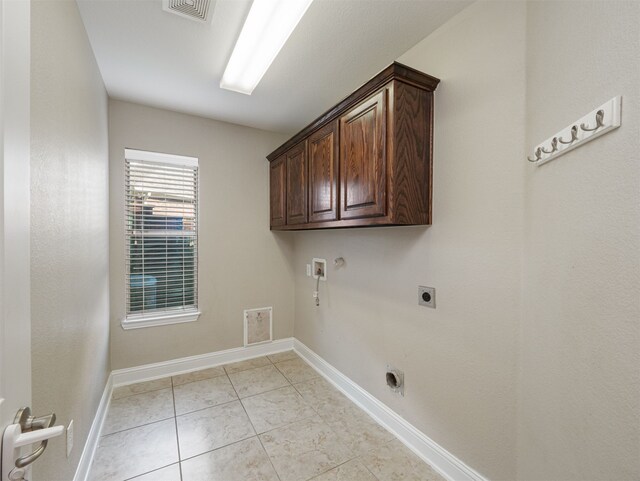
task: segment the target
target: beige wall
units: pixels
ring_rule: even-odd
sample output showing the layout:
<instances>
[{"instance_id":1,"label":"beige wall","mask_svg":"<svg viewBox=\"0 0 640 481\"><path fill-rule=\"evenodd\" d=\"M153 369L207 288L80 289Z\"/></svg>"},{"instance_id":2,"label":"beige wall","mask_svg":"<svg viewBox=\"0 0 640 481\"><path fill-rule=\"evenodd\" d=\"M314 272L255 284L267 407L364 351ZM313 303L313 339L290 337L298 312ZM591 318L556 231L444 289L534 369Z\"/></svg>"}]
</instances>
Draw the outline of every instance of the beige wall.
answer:
<instances>
[{"instance_id":1,"label":"beige wall","mask_svg":"<svg viewBox=\"0 0 640 481\"><path fill-rule=\"evenodd\" d=\"M268 228L268 166L263 156L286 138L281 135L114 100L109 102L110 156L107 173L106 95L73 1L33 3L32 102L32 283L34 409L38 412L57 411L61 424L76 419L76 448L67 462L62 439L51 443L36 472L45 481L68 481L72 476L109 370L107 319L111 286L111 361L115 369L242 346L242 309L274 306L274 338L296 337L459 458L492 480L628 480L639 478L640 417L640 300L640 168L637 161L640 144L640 4L633 2L476 2L398 60L443 79L436 93L434 226L272 234ZM200 320L194 323L125 331L119 325L124 314L123 153L125 147L197 156L201 165L200 256ZM525 163L526 149L614 95L624 95L623 127L540 168ZM321 285L321 307L315 308L311 295L314 287L304 268L313 256L329 259L328 282ZM383 382L387 362L406 372L406 397L392 396ZM418 307L416 288L421 284L437 287L437 310ZM107 232L107 176L110 180L109 236ZM331 261L342 255L345 266L335 270ZM591 48L577 49L583 38Z\"/></svg>"},{"instance_id":2,"label":"beige wall","mask_svg":"<svg viewBox=\"0 0 640 481\"><path fill-rule=\"evenodd\" d=\"M473 468L493 480L631 480L640 477L640 241L640 115L640 4L635 2L476 2L398 60L443 79L436 93L434 223L430 228L401 228L299 233L295 234L296 314L295 336ZM618 130L539 168L524 162L525 150L616 94L623 96L623 126ZM343 255L348 263L343 269L329 269L329 282L321 286L322 307L314 308L311 296L313 282L304 275L304 265L314 257L332 258ZM386 389L382 373L387 362L406 371L406 398L393 397ZM415 306L417 284L436 286L438 308L434 312Z\"/></svg>"},{"instance_id":3,"label":"beige wall","mask_svg":"<svg viewBox=\"0 0 640 481\"><path fill-rule=\"evenodd\" d=\"M243 346L243 309L273 305L274 338L285 338L293 335L293 276L289 259L292 255L292 240L285 235L272 234L269 230L268 165L264 156L285 139L283 135L124 102L110 100L110 169L111 195L110 206L111 266L111 356L113 369L133 366ZM198 322L124 331L119 324L125 313L124 281L125 277L124 206L124 147L199 157L200 163L199 260L199 306L202 314Z\"/></svg>"},{"instance_id":4,"label":"beige wall","mask_svg":"<svg viewBox=\"0 0 640 481\"><path fill-rule=\"evenodd\" d=\"M399 61L443 79L435 94L434 219L432 227L380 228L295 234L296 310L295 336L442 446L491 479L514 480L516 472L516 347L520 309L520 272L523 188L525 76L525 7L524 3L475 3L401 57ZM330 265L338 255L347 259L344 269L328 268L329 281L320 287L322 305L317 309L312 300L313 281L305 275L305 265L314 257L328 258ZM405 371L406 397L394 397L386 387L384 374L387 362ZM437 290L437 310L417 306L417 285L434 286Z\"/></svg>"},{"instance_id":5,"label":"beige wall","mask_svg":"<svg viewBox=\"0 0 640 481\"><path fill-rule=\"evenodd\" d=\"M59 424L67 425L74 418L75 442L70 458L66 457L64 436L50 442L46 452L35 465L35 478L44 481L68 481L72 479L109 373L108 211L108 109L106 92L74 1L33 1L32 5L31 110L31 301L32 323L33 410L38 415L56 411Z\"/></svg>"},{"instance_id":6,"label":"beige wall","mask_svg":"<svg viewBox=\"0 0 640 481\"><path fill-rule=\"evenodd\" d=\"M531 147L617 94L623 96L622 127L539 168L527 167L525 176L524 307L520 345L521 355L519 409L519 480L640 480L640 161L640 2L561 2L530 2L527 12L527 147Z\"/></svg>"}]
</instances>

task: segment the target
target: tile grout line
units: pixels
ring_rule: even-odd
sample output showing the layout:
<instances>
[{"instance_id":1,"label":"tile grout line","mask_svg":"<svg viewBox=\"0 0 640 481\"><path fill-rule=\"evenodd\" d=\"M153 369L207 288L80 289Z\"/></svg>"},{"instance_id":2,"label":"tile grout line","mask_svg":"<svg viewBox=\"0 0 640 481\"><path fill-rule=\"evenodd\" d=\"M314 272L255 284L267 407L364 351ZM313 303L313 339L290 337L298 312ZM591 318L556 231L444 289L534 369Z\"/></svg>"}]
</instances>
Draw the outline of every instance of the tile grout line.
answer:
<instances>
[{"instance_id":1,"label":"tile grout line","mask_svg":"<svg viewBox=\"0 0 640 481\"><path fill-rule=\"evenodd\" d=\"M256 436L267 458L275 473L278 480L281 481L281 478L279 473L275 467L272 460L263 443L260 437L260 435Z\"/></svg>"},{"instance_id":2,"label":"tile grout line","mask_svg":"<svg viewBox=\"0 0 640 481\"><path fill-rule=\"evenodd\" d=\"M234 400L184 413L179 416L181 416L239 401L265 454L278 478L280 480L280 475L276 469L271 458L266 450L262 441L260 435L298 423L316 416L332 431L334 431L320 415L319 411L307 402L302 394L296 386L316 379L315 376L311 378L298 381L294 384L292 380L287 377L277 365L278 363L265 356L269 362L284 378L287 383L287 385L250 395L244 398L240 398L235 386L231 380L230 375L223 366L223 373L202 379L199 379L180 384L176 386L186 385L194 382L203 381L219 377L226 376L237 398ZM301 398L303 402L309 406L315 415L305 417L268 430L263 433L258 433L243 403L243 399L248 399L290 387L293 388L295 393ZM127 479L131 480L168 467L178 463L181 481L183 480L182 466L182 462L202 455L249 439L253 436L192 456L183 460L181 456L177 418L178 418L175 395L175 386L173 376L167 376L172 391L173 415L175 429L178 454L178 462L169 464L135 476ZM119 433L169 420L169 418L159 420L107 434L106 436ZM318 474L310 479L314 479L329 471L361 457L359 454L355 456ZM168 387L161 388L132 394L118 398L123 399L134 396L167 389ZM253 368L245 369L230 374L244 372L269 366L269 364ZM296 359L295 358L278 361L280 363ZM303 364L308 365L307 361L302 360ZM363 464L369 473L371 471Z\"/></svg>"},{"instance_id":3,"label":"tile grout line","mask_svg":"<svg viewBox=\"0 0 640 481\"><path fill-rule=\"evenodd\" d=\"M139 395L155 392L166 389L169 389L169 387L161 387L159 388L155 388L140 392L128 394L124 396L121 396L117 398L112 397L112 401L116 401ZM147 382L154 382L152 381L142 381L142 383ZM132 385L139 384L141 383L134 383L136 384L132 384ZM117 387L113 389L117 389L119 387ZM127 387L125 386L127 385L123 386L121 387ZM165 378L160 378L163 379Z\"/></svg>"},{"instance_id":4,"label":"tile grout line","mask_svg":"<svg viewBox=\"0 0 640 481\"><path fill-rule=\"evenodd\" d=\"M126 384L122 386L117 386L113 389L119 389L117 388L132 386L149 382L156 382L165 379L170 379L171 386L155 388L136 393L132 393L116 398L112 398L112 400L116 400L123 399L134 396L171 388L184 385L215 378L237 373L268 366L268 364L261 366L248 368L228 373L225 366L235 363L229 363L209 368L198 369L180 374L176 375L177 376L170 375L163 378L154 379L150 381L143 381L130 384ZM175 385L173 382L173 377L182 376L209 369L214 369L218 367L224 371L220 374L182 383ZM267 358L270 364L275 366L275 363L266 355L237 362L244 362L254 360L263 357Z\"/></svg>"},{"instance_id":5,"label":"tile grout line","mask_svg":"<svg viewBox=\"0 0 640 481\"><path fill-rule=\"evenodd\" d=\"M262 441L260 435L298 423L316 416L335 434L335 432L329 424L320 414L319 410L308 402L297 387L305 383L309 382L322 377L319 376L294 382L290 379L278 368L277 363L265 356L272 366L283 376L287 383L287 385L250 395L244 398L240 398L235 386L231 380L230 375L223 366L223 373L202 379L199 379L176 385L178 386L185 385L195 382L209 380L219 377L226 376L237 397L236 399L212 406L209 406L179 415L184 416L193 413L239 401L248 420L264 452L279 480L281 479L279 474L275 467L271 458L266 450ZM244 405L243 400L284 389L289 387L293 388L295 393L301 398L303 402L309 406L315 415L305 417L268 430L259 434ZM254 436L230 443L198 454L185 459L181 459L177 418L178 417L175 396L175 385L173 380L173 376L168 376L172 389L173 415L178 452L178 462L163 466L145 473L136 475L136 477L145 475L168 467L174 464L178 464L181 480L183 479L182 466L182 462L247 440ZM358 461L374 479L379 480L362 460L364 454L360 454L350 450L352 455L349 459L318 474L308 479L311 481L325 474L330 471L346 464L352 461ZM112 433L106 436L149 425L168 420L169 418L160 420ZM237 371L230 374L235 374L265 367L270 364ZM119 399L161 390L166 388L158 389L132 394ZM281 363L295 359L296 358L279 361ZM302 359L303 364L308 365L306 361ZM128 478L127 481L136 479L134 478ZM385 444L393 442L394 438Z\"/></svg>"},{"instance_id":6,"label":"tile grout line","mask_svg":"<svg viewBox=\"0 0 640 481\"><path fill-rule=\"evenodd\" d=\"M338 436L334 429L331 426L322 416L317 408L310 404L306 401L303 394L299 390L295 385L300 385L304 383L312 381L316 379L322 379L322 377L318 376L305 381L303 381L293 384L292 382L292 386L298 393L310 406L323 423L328 427L330 431L334 433L334 435ZM308 481L310 481L336 468L354 460L359 460L364 456L353 451L349 447L349 449L354 456L350 458L344 462L325 471L315 476ZM360 461L367 471L378 481L380 479L376 477L365 464L364 462ZM350 404L353 404L353 402L347 398ZM392 442L392 440L388 442Z\"/></svg>"},{"instance_id":7,"label":"tile grout line","mask_svg":"<svg viewBox=\"0 0 640 481\"><path fill-rule=\"evenodd\" d=\"M172 389L172 394L174 405L174 417L181 416L195 412L229 403L238 400L252 397L279 389L288 386L283 386L266 391L241 398L238 394L230 378L230 374L235 374L269 366L267 365L244 369L230 373L227 372L222 364L223 373L221 374L176 385L173 382L173 376L169 376L160 379L169 379L170 383L170 387L164 387L143 392L130 394L114 400L124 399L131 397L155 392L166 389ZM175 387L183 386L197 382L205 381L216 378L226 376L236 393L237 399L230 401L189 411L178 415L175 404ZM139 427L170 419L170 417L142 424L103 435L107 436ZM264 356L283 376L290 386L292 382L283 374L267 356ZM191 371L191 373L200 371L205 369Z\"/></svg>"},{"instance_id":8,"label":"tile grout line","mask_svg":"<svg viewBox=\"0 0 640 481\"><path fill-rule=\"evenodd\" d=\"M222 364L222 365L209 368L198 369L180 374L175 376L171 375L149 381L142 381L138 383L126 384L122 386L116 386L115 388L132 386L149 382L155 382L164 379L170 379L171 386L151 389L137 393L132 393L116 398L112 398L112 400L117 400L148 393L170 388L177 387L197 382L224 376L227 375L243 372L268 366L267 364L260 366L243 369L229 373L224 367L235 363ZM204 378L186 382L175 385L173 382L173 377L181 376L209 369L214 369L218 367L224 371L219 375L214 375ZM269 358L269 355L265 355L238 362L246 362L264 357L268 360L270 364L277 368L276 363ZM279 363L295 359L295 358L278 361ZM278 369L279 372L283 373Z\"/></svg>"},{"instance_id":9,"label":"tile grout line","mask_svg":"<svg viewBox=\"0 0 640 481\"><path fill-rule=\"evenodd\" d=\"M373 473L367 464L362 460L359 458L362 458L362 455L357 458L367 471L368 472L372 475L375 480L380 481L378 477Z\"/></svg>"},{"instance_id":10,"label":"tile grout line","mask_svg":"<svg viewBox=\"0 0 640 481\"><path fill-rule=\"evenodd\" d=\"M287 380L290 384L288 386L284 386L243 398L238 398L244 410L258 437L258 439L260 435L268 433L278 429L283 428L302 421L309 419L314 416L318 416L322 419L318 413L304 398L295 387L292 383ZM314 415L308 416L298 420L286 423L281 426L271 428L261 433L258 433L254 426L248 413L242 401L248 399L277 391L278 390L289 388L289 387L293 388L296 392L309 407L314 411Z\"/></svg>"},{"instance_id":11,"label":"tile grout line","mask_svg":"<svg viewBox=\"0 0 640 481\"><path fill-rule=\"evenodd\" d=\"M273 365L280 374L292 384L291 380L283 373L277 365L276 363L273 363Z\"/></svg>"},{"instance_id":12,"label":"tile grout line","mask_svg":"<svg viewBox=\"0 0 640 481\"><path fill-rule=\"evenodd\" d=\"M173 418L173 416L169 417L141 424L110 433L102 435L101 438L108 437L116 434L120 434L135 429L142 427L148 426L159 423L167 421Z\"/></svg>"},{"instance_id":13,"label":"tile grout line","mask_svg":"<svg viewBox=\"0 0 640 481\"><path fill-rule=\"evenodd\" d=\"M349 463L353 461L359 461L360 463L366 470L376 481L380 481L380 479L372 473L366 465L359 459L363 456L359 455L335 466L309 479L308 481L313 481L334 469L336 469Z\"/></svg>"},{"instance_id":14,"label":"tile grout line","mask_svg":"<svg viewBox=\"0 0 640 481\"><path fill-rule=\"evenodd\" d=\"M258 357L236 362L237 363L229 363L221 366L227 375L228 376L231 374L235 374L240 372L244 372L249 370L256 369L264 367L267 367L269 364L265 364L261 366L247 368L238 370L231 373L228 372L225 366L251 361L262 358L263 357L267 359L271 365L275 365L274 364L272 360L268 358L268 354L263 356L258 356Z\"/></svg>"},{"instance_id":15,"label":"tile grout line","mask_svg":"<svg viewBox=\"0 0 640 481\"><path fill-rule=\"evenodd\" d=\"M178 387L190 384L196 382L198 382L217 378L226 375L226 371L223 370L222 374L214 375L210 376L200 379L196 379L192 381L183 382L179 384L174 384L173 381L173 377L176 377L181 376L186 374L190 374L196 372L200 372L198 371L193 371L189 373L185 373L181 375L175 376L170 376L172 380L172 386L174 387Z\"/></svg>"},{"instance_id":16,"label":"tile grout line","mask_svg":"<svg viewBox=\"0 0 640 481\"><path fill-rule=\"evenodd\" d=\"M170 418L163 419L135 426L101 436L100 439L125 432L133 430L139 428L168 421ZM139 473L132 477L127 478L122 481L129 481L134 480L139 477L146 476L146 475L166 468L175 464L179 464L179 457L178 462L169 464L162 466L156 468L142 473ZM138 393L131 396L141 394L147 394L146 393ZM169 389L170 388L163 388L158 390ZM123 399L130 396L124 397L118 399ZM174 414L175 412L175 404L174 406ZM155 392L153 391L147 391L150 392Z\"/></svg>"},{"instance_id":17,"label":"tile grout line","mask_svg":"<svg viewBox=\"0 0 640 481\"><path fill-rule=\"evenodd\" d=\"M301 398L314 412L321 422L325 424L334 435L338 436L329 424L312 405L307 402L302 394L296 387L295 384L301 384L321 377L320 375L311 377L313 378L300 381L294 384L278 367L277 364L272 362L274 366L285 378L289 382L289 386L293 388L294 390ZM279 478L279 474L273 465L273 463L260 438L260 434L265 434L272 431L290 426L299 422L305 421L315 416L309 416L266 431L257 435L258 439L278 476ZM349 447L349 450L353 456L343 462L324 471L308 479L308 481L312 481L317 478L342 465L360 458L361 456L353 451ZM377 477L361 462L361 463L365 468L375 479L379 481ZM307 366L311 367L303 358L302 362ZM265 393L255 394L257 396ZM254 396L250 396L244 399L246 399ZM241 401L241 403L244 409L244 405ZM273 392L274 390L265 392ZM287 360L279 362L286 362ZM289 360L293 360L296 358L290 359Z\"/></svg>"},{"instance_id":18,"label":"tile grout line","mask_svg":"<svg viewBox=\"0 0 640 481\"><path fill-rule=\"evenodd\" d=\"M286 381L287 385L277 387L261 392L242 397L240 397L234 384L230 376L238 373L233 373L230 375L228 375L231 383L238 396L238 399L244 399L256 396L262 394L280 389L284 387L287 387L292 384L289 379L280 372L274 364L270 366L263 366L256 368L243 371L240 372L247 372L253 370L262 369L266 367L274 367L277 373Z\"/></svg>"},{"instance_id":19,"label":"tile grout line","mask_svg":"<svg viewBox=\"0 0 640 481\"><path fill-rule=\"evenodd\" d=\"M324 471L314 476L307 481L312 481L334 469L336 469L352 461L357 458L353 458L343 462Z\"/></svg>"},{"instance_id":20,"label":"tile grout line","mask_svg":"<svg viewBox=\"0 0 640 481\"><path fill-rule=\"evenodd\" d=\"M303 364L313 370L315 374L312 378L300 381L298 381L298 383L305 382L316 377L318 377L321 375L319 373L315 372L311 366L303 359L298 356L298 359L295 359L295 358L277 362L278 363L273 363L274 367L292 384L294 383L278 366L278 364L295 360L299 360L303 362Z\"/></svg>"},{"instance_id":21,"label":"tile grout line","mask_svg":"<svg viewBox=\"0 0 640 481\"><path fill-rule=\"evenodd\" d=\"M233 399L229 401L225 401L221 403L208 406L183 413L179 414L176 414L176 418L186 416L195 413L203 411L209 409L220 407L240 400L238 397L237 399Z\"/></svg>"},{"instance_id":22,"label":"tile grout line","mask_svg":"<svg viewBox=\"0 0 640 481\"><path fill-rule=\"evenodd\" d=\"M316 412L314 415L312 415L299 419L295 421L289 422L280 426L269 429L268 430L261 433L257 434L258 436L270 433L279 429L286 428L284 427L289 427L294 424L301 423L301 422L306 421L317 416ZM319 420L323 421L321 418Z\"/></svg>"},{"instance_id":23,"label":"tile grout line","mask_svg":"<svg viewBox=\"0 0 640 481\"><path fill-rule=\"evenodd\" d=\"M315 416L323 423L335 434L335 432L331 426L324 419L314 407L309 404L314 412L314 416L309 416L298 420L287 423L281 426L275 427L262 433L258 433L246 410L241 398L238 399L195 411L196 412L228 404L239 401L255 433L255 436L235 441L197 454L184 459L179 462L183 462L233 445L252 438L252 437L256 437L260 443L276 474L280 480L280 476L262 442L260 436L276 430L288 427L294 424L308 420ZM346 460L338 465L331 467L327 470L322 472L307 481L312 481L317 477L328 472L337 467L354 460L360 460L365 454L358 454L350 450L352 455ZM364 462L360 461L361 463L374 478L379 481L379 479L372 473ZM285 386L283 387L261 393L250 397L254 397L263 394L285 388L290 386ZM305 400L301 393L297 390L293 384L289 385ZM396 439L393 439L383 444L387 445ZM296 384L302 384L308 381L303 381ZM306 400L304 402L308 404Z\"/></svg>"},{"instance_id":24,"label":"tile grout line","mask_svg":"<svg viewBox=\"0 0 640 481\"><path fill-rule=\"evenodd\" d=\"M231 442L223 446L220 446L213 449L209 449L201 453L190 456L185 458L182 462L192 460L201 456L215 452L223 449L240 443L251 439L258 436L254 435L246 438ZM177 463L172 463L175 464Z\"/></svg>"},{"instance_id":25,"label":"tile grout line","mask_svg":"<svg viewBox=\"0 0 640 481\"><path fill-rule=\"evenodd\" d=\"M173 376L170 377L171 383L172 394L174 417L174 423L176 435L177 448L178 454L178 465L180 477L180 481L183 481L182 465L181 458L180 443L178 427L177 422L177 415L174 389Z\"/></svg>"},{"instance_id":26,"label":"tile grout line","mask_svg":"<svg viewBox=\"0 0 640 481\"><path fill-rule=\"evenodd\" d=\"M175 465L180 463L178 462L174 463L172 463L165 466L160 467L144 473L135 475L134 477L127 478L122 481L134 481L138 478L161 470Z\"/></svg>"},{"instance_id":27,"label":"tile grout line","mask_svg":"<svg viewBox=\"0 0 640 481\"><path fill-rule=\"evenodd\" d=\"M247 412L245 407L242 401L239 397L235 388L229 377L229 379L236 394L246 416L253 429L256 434L256 437L262 448L264 453L269 461L275 474L279 481L281 481L280 476L273 463L261 440L256 428Z\"/></svg>"},{"instance_id":28,"label":"tile grout line","mask_svg":"<svg viewBox=\"0 0 640 481\"><path fill-rule=\"evenodd\" d=\"M276 469L271 458L266 450L262 441L260 435L298 423L316 416L335 434L334 430L320 414L319 410L308 402L297 387L305 383L310 382L322 376L315 376L311 378L293 382L278 368L277 363L265 356L271 365L283 376L287 383L287 385L250 395L244 398L240 398L235 386L231 380L230 375L223 366L223 373L221 374L180 384L178 386L190 384L190 383L212 379L225 375L235 393L237 398L234 400L184 413L179 416L181 416L225 405L235 401L239 401L247 418L248 419L259 442L278 478L280 480L280 475ZM271 429L262 433L258 433L244 405L243 400L248 399L283 389L292 387L297 394L312 410L315 414ZM149 473L177 464L179 468L181 479L183 479L182 466L182 462L232 445L249 439L253 436L227 444L205 452L183 459L181 457L177 419L178 418L175 396L175 385L173 381L173 376L168 376L172 389L173 415L176 437L178 453L178 463L173 463L135 476L143 476ZM377 480L379 480L361 460L365 456L349 449L352 455L349 459L314 476L312 480L328 472L354 460L358 460L367 471ZM155 421L105 435L108 436L140 427L166 421L171 418ZM235 374L265 367L270 364L265 365L238 371L230 374ZM158 389L132 394L119 399L161 390L166 388ZM282 363L296 358L278 361ZM308 365L306 361L302 359L303 364ZM388 443L392 443L395 438L388 441Z\"/></svg>"},{"instance_id":29,"label":"tile grout line","mask_svg":"<svg viewBox=\"0 0 640 481\"><path fill-rule=\"evenodd\" d=\"M354 406L358 411L362 413L375 424L389 433L390 438L382 442L382 446L388 446L393 443L399 443L408 449L409 447L394 433L375 419L371 414L347 397L349 404ZM351 451L355 456L350 461L354 460L359 460L366 469L376 480L380 480L363 460L365 456L373 453L378 448L374 447L364 452ZM431 472L435 473L438 478L446 481L446 479L434 468L432 464L422 459L410 448L408 453L419 461L420 466L426 465ZM304 362L320 374L320 370L316 368L303 359ZM334 385L332 388L344 396L346 394ZM329 376L322 374L319 377L325 381L329 381ZM329 423L319 414L318 414L334 433L335 432ZM307 381L303 381L295 384L301 384Z\"/></svg>"},{"instance_id":30,"label":"tile grout line","mask_svg":"<svg viewBox=\"0 0 640 481\"><path fill-rule=\"evenodd\" d=\"M219 407L235 402L241 401L245 399L249 399L279 390L291 387L295 387L288 381L288 385L282 386L276 388L270 389L266 391L242 398L238 397L229 401L225 401L221 403L200 408L180 414L176 414L176 417L181 417L189 415L198 412ZM231 382L232 387L235 392L235 388ZM164 421L165 421L171 418L165 418ZM153 424L152 422L147 424ZM237 390L236 393L237 396Z\"/></svg>"},{"instance_id":31,"label":"tile grout line","mask_svg":"<svg viewBox=\"0 0 640 481\"><path fill-rule=\"evenodd\" d=\"M287 379L288 385L282 386L264 391L259 393L253 394L249 396L242 397L242 398L238 397L238 399L242 400L243 399L248 399L259 396L264 394L269 393L292 386L290 382Z\"/></svg>"}]
</instances>

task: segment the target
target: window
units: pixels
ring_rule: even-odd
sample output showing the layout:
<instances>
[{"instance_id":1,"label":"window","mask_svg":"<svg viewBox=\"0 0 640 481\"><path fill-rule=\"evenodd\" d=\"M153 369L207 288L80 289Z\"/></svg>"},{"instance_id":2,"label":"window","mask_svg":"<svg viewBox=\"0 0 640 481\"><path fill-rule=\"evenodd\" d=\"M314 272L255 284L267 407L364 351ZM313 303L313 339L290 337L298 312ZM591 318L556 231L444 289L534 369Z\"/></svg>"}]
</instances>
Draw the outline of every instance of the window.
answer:
<instances>
[{"instance_id":1,"label":"window","mask_svg":"<svg viewBox=\"0 0 640 481\"><path fill-rule=\"evenodd\" d=\"M125 329L197 320L199 314L197 290L198 267L197 262L198 230L198 162L196 158L125 149L125 209L126 253L126 317L122 324Z\"/></svg>"}]
</instances>

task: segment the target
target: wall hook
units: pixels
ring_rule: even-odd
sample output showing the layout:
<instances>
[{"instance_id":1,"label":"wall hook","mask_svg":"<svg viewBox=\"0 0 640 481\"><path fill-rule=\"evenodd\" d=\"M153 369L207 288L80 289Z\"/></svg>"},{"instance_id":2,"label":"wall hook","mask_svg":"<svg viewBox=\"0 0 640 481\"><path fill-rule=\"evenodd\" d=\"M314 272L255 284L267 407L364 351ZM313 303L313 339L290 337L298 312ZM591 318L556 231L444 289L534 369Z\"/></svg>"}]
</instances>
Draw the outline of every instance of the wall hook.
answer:
<instances>
[{"instance_id":1,"label":"wall hook","mask_svg":"<svg viewBox=\"0 0 640 481\"><path fill-rule=\"evenodd\" d=\"M622 96L617 96L592 110L587 114L579 118L532 148L533 155L529 154L526 158L531 163L540 166L564 154L617 128L621 125L621 110Z\"/></svg>"},{"instance_id":2,"label":"wall hook","mask_svg":"<svg viewBox=\"0 0 640 481\"><path fill-rule=\"evenodd\" d=\"M604 110L601 109L596 112L596 126L592 128L588 127L585 123L581 123L580 128L585 131L590 132L594 131L604 126Z\"/></svg>"},{"instance_id":3,"label":"wall hook","mask_svg":"<svg viewBox=\"0 0 640 481\"><path fill-rule=\"evenodd\" d=\"M563 137L559 137L558 140L561 144L566 144L564 145L570 144L577 140L578 139L577 135L578 131L578 127L574 124L571 128L571 136L570 140L566 141L561 138Z\"/></svg>"},{"instance_id":4,"label":"wall hook","mask_svg":"<svg viewBox=\"0 0 640 481\"><path fill-rule=\"evenodd\" d=\"M535 157L534 159L527 157L527 160L530 162L539 162L537 161L541 160L542 154L542 150L541 148L537 148L534 153Z\"/></svg>"},{"instance_id":5,"label":"wall hook","mask_svg":"<svg viewBox=\"0 0 640 481\"><path fill-rule=\"evenodd\" d=\"M551 146L552 150L548 151L543 148L542 147L542 152L546 154L551 154L557 151L558 149L558 145L557 147L558 142L558 138L556 137L554 137L551 141Z\"/></svg>"}]
</instances>

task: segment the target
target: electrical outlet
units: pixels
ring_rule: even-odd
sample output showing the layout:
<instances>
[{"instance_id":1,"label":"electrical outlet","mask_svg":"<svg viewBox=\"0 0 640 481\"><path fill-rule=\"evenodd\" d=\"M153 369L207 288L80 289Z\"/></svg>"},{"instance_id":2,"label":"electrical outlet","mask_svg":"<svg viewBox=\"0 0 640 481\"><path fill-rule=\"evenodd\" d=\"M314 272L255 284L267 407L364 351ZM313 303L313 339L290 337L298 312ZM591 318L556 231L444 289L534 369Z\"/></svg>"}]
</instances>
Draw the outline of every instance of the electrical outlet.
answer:
<instances>
[{"instance_id":1,"label":"electrical outlet","mask_svg":"<svg viewBox=\"0 0 640 481\"><path fill-rule=\"evenodd\" d=\"M418 291L419 298L418 299L419 305L432 308L436 308L435 299L435 288L431 287L419 286Z\"/></svg>"},{"instance_id":2,"label":"electrical outlet","mask_svg":"<svg viewBox=\"0 0 640 481\"><path fill-rule=\"evenodd\" d=\"M66 440L66 450L67 458L69 457L73 447L74 437L74 422L75 421L71 420L67 428L66 433L67 433Z\"/></svg>"}]
</instances>

